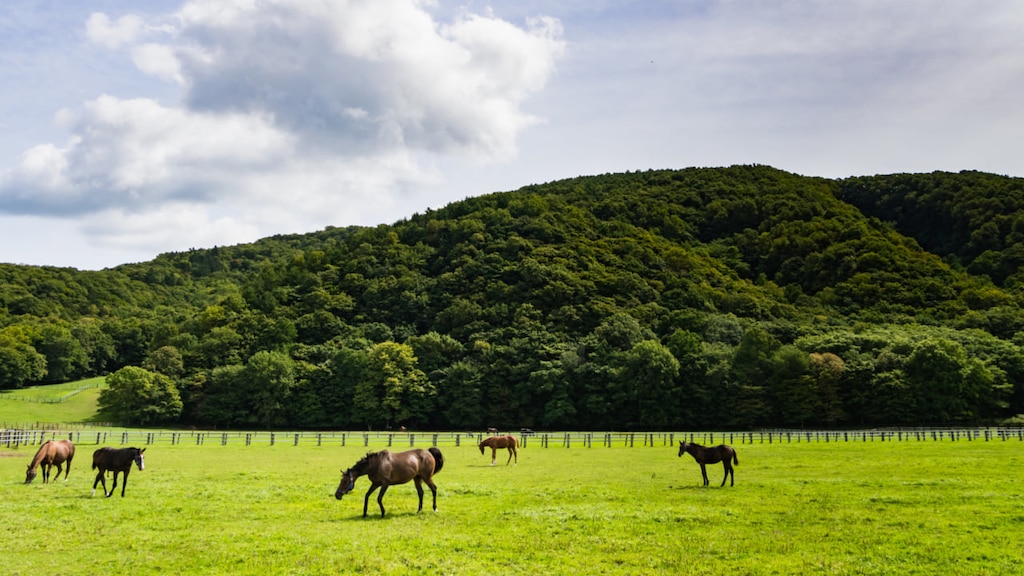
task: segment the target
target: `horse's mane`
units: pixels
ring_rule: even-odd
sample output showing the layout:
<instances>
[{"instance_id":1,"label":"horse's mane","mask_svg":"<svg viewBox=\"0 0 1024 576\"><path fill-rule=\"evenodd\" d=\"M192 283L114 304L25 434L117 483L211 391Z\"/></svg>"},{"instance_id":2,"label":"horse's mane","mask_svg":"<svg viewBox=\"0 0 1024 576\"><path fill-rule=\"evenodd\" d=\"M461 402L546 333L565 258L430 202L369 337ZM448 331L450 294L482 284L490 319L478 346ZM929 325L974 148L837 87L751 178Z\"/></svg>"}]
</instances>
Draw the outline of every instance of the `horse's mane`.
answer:
<instances>
[{"instance_id":1,"label":"horse's mane","mask_svg":"<svg viewBox=\"0 0 1024 576\"><path fill-rule=\"evenodd\" d=\"M369 452L349 469L358 474L364 474L371 466L374 463L378 460L386 456L389 452L388 450L383 450L376 452Z\"/></svg>"},{"instance_id":2,"label":"horse's mane","mask_svg":"<svg viewBox=\"0 0 1024 576\"><path fill-rule=\"evenodd\" d=\"M42 444L40 446L33 458L32 465L38 465L43 459L47 454L47 448L50 446L51 440L47 440Z\"/></svg>"}]
</instances>

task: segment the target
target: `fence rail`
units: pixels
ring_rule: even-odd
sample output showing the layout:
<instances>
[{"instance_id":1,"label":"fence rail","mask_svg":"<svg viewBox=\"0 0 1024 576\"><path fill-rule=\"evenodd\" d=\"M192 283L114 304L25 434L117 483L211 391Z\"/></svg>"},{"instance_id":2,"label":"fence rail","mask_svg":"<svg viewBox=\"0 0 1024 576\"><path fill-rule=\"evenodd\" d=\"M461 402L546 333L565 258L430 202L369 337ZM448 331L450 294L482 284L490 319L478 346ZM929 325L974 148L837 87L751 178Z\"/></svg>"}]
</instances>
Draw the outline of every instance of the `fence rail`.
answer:
<instances>
[{"instance_id":1,"label":"fence rail","mask_svg":"<svg viewBox=\"0 0 1024 576\"><path fill-rule=\"evenodd\" d=\"M73 389L62 395L57 397L39 396L20 394L10 390L0 393L0 400L7 400L32 403L59 404L87 390L99 387L102 384L92 384Z\"/></svg>"},{"instance_id":2,"label":"fence rail","mask_svg":"<svg viewBox=\"0 0 1024 576\"><path fill-rule=\"evenodd\" d=\"M56 429L42 427L0 429L0 445L9 448L37 445L53 439L69 439L77 444L164 445L287 445L405 447L447 445L452 446L475 445L489 434L470 432L354 432L218 431L130 430L102 428ZM960 428L956 429L919 428L915 429L820 431L771 430L747 432L544 432L519 434L522 446L537 446L545 448L647 447L669 446L683 440L701 443L756 444L835 442L1011 441L1024 441L1024 428Z\"/></svg>"}]
</instances>

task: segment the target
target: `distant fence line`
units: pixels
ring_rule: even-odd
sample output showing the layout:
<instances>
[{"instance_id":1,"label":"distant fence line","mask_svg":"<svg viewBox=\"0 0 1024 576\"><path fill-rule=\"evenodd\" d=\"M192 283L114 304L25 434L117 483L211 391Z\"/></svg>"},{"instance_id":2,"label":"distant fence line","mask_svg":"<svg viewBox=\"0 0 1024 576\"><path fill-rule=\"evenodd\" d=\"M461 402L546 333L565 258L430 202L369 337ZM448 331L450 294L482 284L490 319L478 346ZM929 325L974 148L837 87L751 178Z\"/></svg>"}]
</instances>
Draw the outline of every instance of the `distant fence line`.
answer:
<instances>
[{"instance_id":1,"label":"distant fence line","mask_svg":"<svg viewBox=\"0 0 1024 576\"><path fill-rule=\"evenodd\" d=\"M464 444L474 446L490 434L471 432L346 432L223 431L123 430L85 429L79 430L37 428L13 429L0 429L0 445L9 448L36 445L52 439L69 439L77 444L168 445L265 445L368 446L405 447L449 445L460 446ZM538 446L543 448L644 447L669 446L684 440L708 445L717 443L753 444L832 442L979 441L1024 441L1024 428L989 428L923 429L891 430L805 431L774 430L747 432L559 432L515 433L520 439L522 446Z\"/></svg>"},{"instance_id":2,"label":"distant fence line","mask_svg":"<svg viewBox=\"0 0 1024 576\"><path fill-rule=\"evenodd\" d=\"M55 404L61 403L87 390L102 386L102 384L96 384L83 386L70 391L56 398L36 396L32 396L12 393L8 391L4 393L0 393L0 399L34 403Z\"/></svg>"}]
</instances>

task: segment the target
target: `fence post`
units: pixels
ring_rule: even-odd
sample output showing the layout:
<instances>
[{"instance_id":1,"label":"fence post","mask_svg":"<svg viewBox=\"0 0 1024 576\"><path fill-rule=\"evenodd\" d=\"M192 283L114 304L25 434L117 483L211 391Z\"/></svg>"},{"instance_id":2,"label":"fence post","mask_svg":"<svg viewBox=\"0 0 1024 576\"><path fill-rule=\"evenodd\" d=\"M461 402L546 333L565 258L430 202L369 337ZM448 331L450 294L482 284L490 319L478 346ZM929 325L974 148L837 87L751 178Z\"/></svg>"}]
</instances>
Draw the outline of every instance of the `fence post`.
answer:
<instances>
[{"instance_id":1,"label":"fence post","mask_svg":"<svg viewBox=\"0 0 1024 576\"><path fill-rule=\"evenodd\" d=\"M297 432L294 436L294 446L298 446L299 442L299 438L300 436Z\"/></svg>"}]
</instances>

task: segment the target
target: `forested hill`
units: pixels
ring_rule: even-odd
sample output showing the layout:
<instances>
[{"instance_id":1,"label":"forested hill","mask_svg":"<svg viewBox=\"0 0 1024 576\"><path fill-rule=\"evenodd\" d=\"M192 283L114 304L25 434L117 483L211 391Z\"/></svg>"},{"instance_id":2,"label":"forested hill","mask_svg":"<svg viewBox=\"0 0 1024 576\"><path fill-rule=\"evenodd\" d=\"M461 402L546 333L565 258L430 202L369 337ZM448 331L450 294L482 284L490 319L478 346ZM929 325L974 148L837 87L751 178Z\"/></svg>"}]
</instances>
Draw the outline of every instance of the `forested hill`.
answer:
<instances>
[{"instance_id":1,"label":"forested hill","mask_svg":"<svg viewBox=\"0 0 1024 576\"><path fill-rule=\"evenodd\" d=\"M1024 180L975 172L895 175L834 180L802 177L760 165L581 177L475 197L389 225L330 229L310 234L272 237L251 244L162 255L150 262L94 272L0 264L0 388L113 373L103 403L112 419L141 424L172 422L237 427L381 428L387 426L468 429L484 426L577 429L669 429L943 424L1004 421L1024 412L1024 274Z\"/></svg>"}]
</instances>

